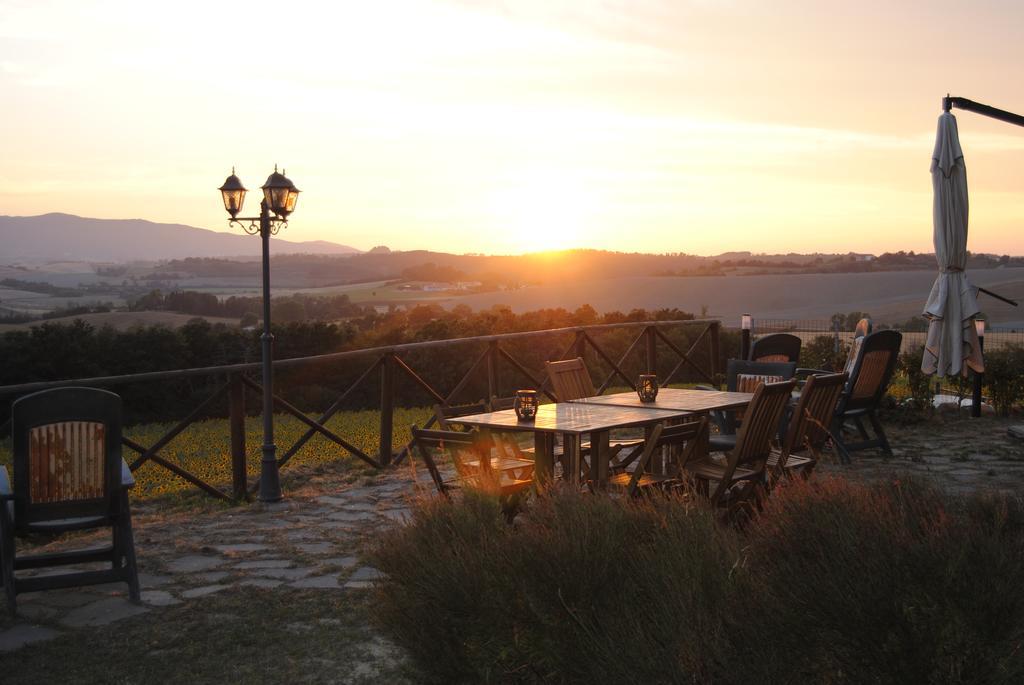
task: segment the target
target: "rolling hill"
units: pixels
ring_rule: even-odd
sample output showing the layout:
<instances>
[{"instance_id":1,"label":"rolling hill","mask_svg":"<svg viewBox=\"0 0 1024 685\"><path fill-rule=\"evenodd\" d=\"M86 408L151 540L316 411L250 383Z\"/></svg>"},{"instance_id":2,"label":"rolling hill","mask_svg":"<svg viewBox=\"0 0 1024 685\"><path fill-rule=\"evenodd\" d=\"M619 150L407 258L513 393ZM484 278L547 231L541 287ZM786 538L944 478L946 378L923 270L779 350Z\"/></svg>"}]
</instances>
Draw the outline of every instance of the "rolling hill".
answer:
<instances>
[{"instance_id":1,"label":"rolling hill","mask_svg":"<svg viewBox=\"0 0 1024 685\"><path fill-rule=\"evenodd\" d=\"M241 233L218 232L179 224L162 224L139 219L121 220L87 218L61 213L52 213L31 217L0 216L0 242L3 246L4 262L22 262L35 263L60 260L118 262L143 259L156 260L192 257L230 257L253 256L260 254L260 241ZM323 241L297 242L274 238L274 253L354 254L361 251L349 246Z\"/></svg>"}]
</instances>

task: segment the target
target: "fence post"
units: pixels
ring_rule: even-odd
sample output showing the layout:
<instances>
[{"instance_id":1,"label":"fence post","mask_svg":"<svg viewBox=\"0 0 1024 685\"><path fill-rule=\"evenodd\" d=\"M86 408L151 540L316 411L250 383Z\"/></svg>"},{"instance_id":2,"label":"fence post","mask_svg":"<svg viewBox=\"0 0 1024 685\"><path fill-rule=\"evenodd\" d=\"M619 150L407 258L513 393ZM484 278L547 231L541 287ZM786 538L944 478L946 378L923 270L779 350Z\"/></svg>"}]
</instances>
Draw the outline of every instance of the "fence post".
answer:
<instances>
[{"instance_id":1,"label":"fence post","mask_svg":"<svg viewBox=\"0 0 1024 685\"><path fill-rule=\"evenodd\" d=\"M577 357L583 358L585 353L585 347L586 341L583 329L581 328L576 331L573 347L573 353Z\"/></svg>"},{"instance_id":2,"label":"fence post","mask_svg":"<svg viewBox=\"0 0 1024 685\"><path fill-rule=\"evenodd\" d=\"M645 329L646 363L646 369L645 373L650 374L657 374L657 368L656 327L650 326Z\"/></svg>"},{"instance_id":3,"label":"fence post","mask_svg":"<svg viewBox=\"0 0 1024 685\"><path fill-rule=\"evenodd\" d=\"M488 345L487 368L488 395L486 400L489 407L492 398L500 396L500 379L498 375L498 359L500 354L497 341L490 341Z\"/></svg>"},{"instance_id":4,"label":"fence post","mask_svg":"<svg viewBox=\"0 0 1024 685\"><path fill-rule=\"evenodd\" d=\"M381 367L381 384L379 461L384 466L390 465L392 458L393 424L394 394L394 369L393 352L387 351L383 357Z\"/></svg>"},{"instance_id":5,"label":"fence post","mask_svg":"<svg viewBox=\"0 0 1024 685\"><path fill-rule=\"evenodd\" d=\"M710 358L710 374L717 386L719 381L718 369L720 350L720 335L721 323L717 321L712 324L710 335L710 345L711 349Z\"/></svg>"},{"instance_id":6,"label":"fence post","mask_svg":"<svg viewBox=\"0 0 1024 685\"><path fill-rule=\"evenodd\" d=\"M236 500L248 499L246 452L245 415L245 388L243 384L241 374L232 372L229 376L229 415L232 473L232 485L233 495Z\"/></svg>"}]
</instances>

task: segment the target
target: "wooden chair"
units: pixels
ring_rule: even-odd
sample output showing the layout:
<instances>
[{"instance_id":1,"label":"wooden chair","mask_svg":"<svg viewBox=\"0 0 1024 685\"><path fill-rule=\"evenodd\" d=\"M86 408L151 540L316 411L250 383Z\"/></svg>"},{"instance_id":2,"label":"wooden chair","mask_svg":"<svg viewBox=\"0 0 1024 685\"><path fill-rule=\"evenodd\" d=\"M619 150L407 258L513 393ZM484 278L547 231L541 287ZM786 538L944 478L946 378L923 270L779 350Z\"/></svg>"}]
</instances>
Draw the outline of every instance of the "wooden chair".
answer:
<instances>
[{"instance_id":1,"label":"wooden chair","mask_svg":"<svg viewBox=\"0 0 1024 685\"><path fill-rule=\"evenodd\" d=\"M806 382L788 424L784 440L778 449L773 449L768 461L768 466L774 479L784 476L791 476L796 473L808 477L820 458L822 450L830 436L829 428L847 377L844 373L823 375L811 375Z\"/></svg>"},{"instance_id":2,"label":"wooden chair","mask_svg":"<svg viewBox=\"0 0 1024 685\"><path fill-rule=\"evenodd\" d=\"M707 417L702 417L698 420L673 426L657 425L644 443L643 449L632 472L623 471L612 476L608 482L609 488L622 490L630 497L678 483L681 479L678 464L692 461L707 454L707 445L709 430ZM654 453L664 448L681 450L676 469L672 473L659 474L650 472L650 466Z\"/></svg>"},{"instance_id":3,"label":"wooden chair","mask_svg":"<svg viewBox=\"0 0 1024 685\"><path fill-rule=\"evenodd\" d=\"M796 362L759 362L731 359L727 361L726 390L732 392L754 392L758 386L764 383L777 382L792 379L796 372ZM719 427L719 432L710 438L710 450L715 451L729 451L735 446L737 438L737 429L745 414L744 410L735 412L717 412L712 415L712 421Z\"/></svg>"},{"instance_id":4,"label":"wooden chair","mask_svg":"<svg viewBox=\"0 0 1024 685\"><path fill-rule=\"evenodd\" d=\"M533 482L532 478L517 478L509 471L493 470L485 466L492 447L490 438L477 431L468 432L420 429L414 424L411 428L413 444L426 465L438 492L445 497L451 497L452 491L467 487L498 495L508 518L514 517L522 497ZM438 466L435 455L444 456L450 460L455 470L455 478L446 478Z\"/></svg>"},{"instance_id":5,"label":"wooden chair","mask_svg":"<svg viewBox=\"0 0 1024 685\"><path fill-rule=\"evenodd\" d=\"M490 459L490 469L497 471L507 471L520 478L531 478L535 464L531 454L527 455L524 451L513 439L503 436L491 436L494 455ZM438 427L445 431L461 430L458 424L450 420L454 418L487 412L493 410L482 401L474 404L445 406L440 404L435 406L435 416ZM479 467L479 462L472 462L470 466Z\"/></svg>"},{"instance_id":6,"label":"wooden chair","mask_svg":"<svg viewBox=\"0 0 1024 685\"><path fill-rule=\"evenodd\" d=\"M13 488L8 480L6 468L0 467L0 574L11 613L15 613L17 594L31 591L123 581L128 584L130 600L139 602L140 594L127 490L135 483L121 455L121 397L111 392L92 388L70 387L43 391L22 397L12 404ZM28 536L58 536L67 532L108 527L112 529L112 544L97 548L45 554L23 555L16 548L16 538ZM81 564L92 562L107 562L110 568L36 576L17 576L17 570Z\"/></svg>"},{"instance_id":7,"label":"wooden chair","mask_svg":"<svg viewBox=\"0 0 1024 685\"><path fill-rule=\"evenodd\" d=\"M891 446L876 413L887 390L897 363L903 335L895 330L882 330L864 336L858 346L857 355L852 365L848 380L840 396L832 422L832 434L841 459L845 464L850 462L850 452L880 447L886 455L892 456ZM854 442L848 441L843 434L844 423L851 421L861 440ZM863 422L865 418L870 422L875 433L875 438L870 437Z\"/></svg>"},{"instance_id":8,"label":"wooden chair","mask_svg":"<svg viewBox=\"0 0 1024 685\"><path fill-rule=\"evenodd\" d=\"M597 392L585 363L581 357L562 361L546 361L545 366L547 374L553 393L559 402L579 399L595 396Z\"/></svg>"},{"instance_id":9,"label":"wooden chair","mask_svg":"<svg viewBox=\"0 0 1024 685\"><path fill-rule=\"evenodd\" d=\"M546 372L554 395L561 402L595 396L597 392L585 363L581 356L574 359L553 362L545 361ZM613 457L625 452L623 456L614 463L613 468L622 469L633 461L638 455L644 440L618 440L611 444L611 453ZM584 457L589 451L589 443L584 443L582 450Z\"/></svg>"},{"instance_id":10,"label":"wooden chair","mask_svg":"<svg viewBox=\"0 0 1024 685\"><path fill-rule=\"evenodd\" d=\"M766 466L771 453L773 439L777 433L780 420L789 401L796 380L791 380L760 385L755 392L739 431L735 447L727 453L724 461L717 461L709 456L703 456L683 462L682 467L684 475L696 483L698 492L708 496L713 506L726 509L730 514L747 505L754 497L763 493L766 482Z\"/></svg>"},{"instance_id":11,"label":"wooden chair","mask_svg":"<svg viewBox=\"0 0 1024 685\"><path fill-rule=\"evenodd\" d=\"M756 362L791 362L798 363L803 339L795 335L787 333L777 333L759 337L752 343L748 360Z\"/></svg>"}]
</instances>

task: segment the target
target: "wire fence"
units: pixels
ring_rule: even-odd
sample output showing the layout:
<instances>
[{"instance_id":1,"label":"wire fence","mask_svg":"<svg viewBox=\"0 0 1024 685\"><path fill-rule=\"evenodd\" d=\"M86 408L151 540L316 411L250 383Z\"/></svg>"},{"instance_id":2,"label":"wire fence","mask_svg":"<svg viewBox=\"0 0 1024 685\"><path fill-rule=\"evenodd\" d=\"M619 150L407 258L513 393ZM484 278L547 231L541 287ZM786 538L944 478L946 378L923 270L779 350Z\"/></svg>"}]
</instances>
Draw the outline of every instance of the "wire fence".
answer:
<instances>
[{"instance_id":1,"label":"wire fence","mask_svg":"<svg viewBox=\"0 0 1024 685\"><path fill-rule=\"evenodd\" d=\"M752 334L755 336L780 332L785 332L797 335L806 343L817 337L826 335L847 345L852 339L854 334L853 327L826 319L761 319L754 317ZM993 326L987 328L984 339L985 350L1000 350L1009 345L1024 346L1024 328ZM901 330L903 337L901 352L911 348L925 345L926 330Z\"/></svg>"}]
</instances>

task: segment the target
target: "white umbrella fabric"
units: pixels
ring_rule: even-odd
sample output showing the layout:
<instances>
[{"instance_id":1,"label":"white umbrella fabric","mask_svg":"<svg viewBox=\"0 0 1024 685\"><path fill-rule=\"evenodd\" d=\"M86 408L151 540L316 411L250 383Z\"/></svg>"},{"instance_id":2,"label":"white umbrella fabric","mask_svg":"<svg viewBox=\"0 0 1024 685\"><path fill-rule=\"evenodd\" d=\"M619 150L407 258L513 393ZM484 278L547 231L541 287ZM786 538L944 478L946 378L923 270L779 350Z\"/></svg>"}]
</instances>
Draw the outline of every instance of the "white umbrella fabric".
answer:
<instances>
[{"instance_id":1,"label":"white umbrella fabric","mask_svg":"<svg viewBox=\"0 0 1024 685\"><path fill-rule=\"evenodd\" d=\"M939 116L937 135L931 166L934 196L933 201L933 238L939 273L934 283L923 313L930 323L922 363L922 372L941 376L965 374L968 367L980 373L984 371L983 359L973 319L980 311L976 300L977 290L966 276L968 224L968 195L966 173L955 116L947 111Z\"/></svg>"}]
</instances>

